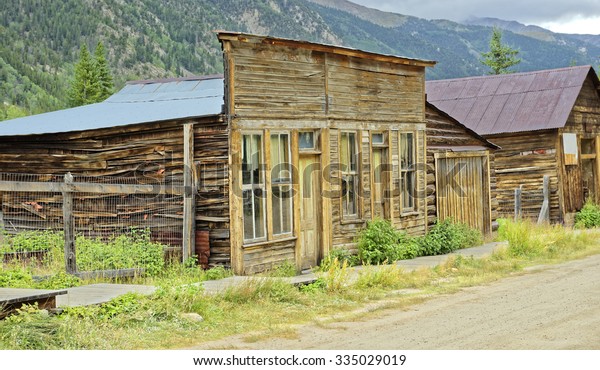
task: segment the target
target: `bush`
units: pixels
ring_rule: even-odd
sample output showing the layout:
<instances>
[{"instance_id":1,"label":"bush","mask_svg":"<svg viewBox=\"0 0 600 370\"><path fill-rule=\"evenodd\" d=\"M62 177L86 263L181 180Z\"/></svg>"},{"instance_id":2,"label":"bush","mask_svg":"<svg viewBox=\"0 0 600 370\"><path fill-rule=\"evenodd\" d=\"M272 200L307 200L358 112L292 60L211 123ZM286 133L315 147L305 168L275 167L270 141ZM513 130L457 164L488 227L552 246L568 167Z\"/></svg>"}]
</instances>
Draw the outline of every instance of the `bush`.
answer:
<instances>
[{"instance_id":1,"label":"bush","mask_svg":"<svg viewBox=\"0 0 600 370\"><path fill-rule=\"evenodd\" d=\"M150 238L150 232L147 230L131 230L131 234L125 234L114 237L105 242L99 239L91 239L81 236L77 237L76 243L77 249L77 261L78 269L82 271L89 271L141 267L145 269L145 273L150 276L156 276L164 269L163 244L152 242Z\"/></svg>"},{"instance_id":2,"label":"bush","mask_svg":"<svg viewBox=\"0 0 600 370\"><path fill-rule=\"evenodd\" d=\"M324 271L328 270L331 266L333 262L337 260L338 262L342 263L346 263L347 266L355 266L359 264L359 259L357 255L353 254L347 249L333 249L321 262L320 267L319 265L319 270Z\"/></svg>"},{"instance_id":3,"label":"bush","mask_svg":"<svg viewBox=\"0 0 600 370\"><path fill-rule=\"evenodd\" d=\"M4 253L23 252L33 252L45 250L50 250L54 248L62 248L64 245L64 238L62 232L46 231L27 231L12 235L4 235L2 242L0 245L0 254Z\"/></svg>"},{"instance_id":4,"label":"bush","mask_svg":"<svg viewBox=\"0 0 600 370\"><path fill-rule=\"evenodd\" d=\"M461 223L454 223L450 218L443 221L436 221L436 224L431 228L426 236L419 238L419 242L421 255L436 255L449 253L459 249L471 247L481 243L483 238L479 231L471 228L465 224Z\"/></svg>"},{"instance_id":5,"label":"bush","mask_svg":"<svg viewBox=\"0 0 600 370\"><path fill-rule=\"evenodd\" d=\"M600 206L596 204L589 200L587 200L583 207L580 211L576 213L575 218L575 228L592 228L600 226Z\"/></svg>"},{"instance_id":6,"label":"bush","mask_svg":"<svg viewBox=\"0 0 600 370\"><path fill-rule=\"evenodd\" d=\"M367 227L360 232L358 238L358 257L363 264L379 264L404 259L410 259L419 255L419 246L415 239L408 236L405 232L396 230L389 220L376 219L367 223Z\"/></svg>"}]
</instances>

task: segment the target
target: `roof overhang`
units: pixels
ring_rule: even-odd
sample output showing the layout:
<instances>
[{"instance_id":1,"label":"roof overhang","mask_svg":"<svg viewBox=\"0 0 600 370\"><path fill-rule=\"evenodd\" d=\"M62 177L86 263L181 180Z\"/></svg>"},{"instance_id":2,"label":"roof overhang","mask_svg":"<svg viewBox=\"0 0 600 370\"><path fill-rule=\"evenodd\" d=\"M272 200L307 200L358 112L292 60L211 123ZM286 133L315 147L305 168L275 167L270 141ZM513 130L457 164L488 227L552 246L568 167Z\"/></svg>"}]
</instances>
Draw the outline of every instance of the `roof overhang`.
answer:
<instances>
[{"instance_id":1,"label":"roof overhang","mask_svg":"<svg viewBox=\"0 0 600 370\"><path fill-rule=\"evenodd\" d=\"M300 48L339 55L373 60L383 62L421 67L432 67L438 62L428 60L418 59L392 55L375 53L347 47L303 41L267 36L262 36L237 32L220 31L216 31L219 39L222 42L226 40L260 44L259 43L284 46L296 48Z\"/></svg>"}]
</instances>

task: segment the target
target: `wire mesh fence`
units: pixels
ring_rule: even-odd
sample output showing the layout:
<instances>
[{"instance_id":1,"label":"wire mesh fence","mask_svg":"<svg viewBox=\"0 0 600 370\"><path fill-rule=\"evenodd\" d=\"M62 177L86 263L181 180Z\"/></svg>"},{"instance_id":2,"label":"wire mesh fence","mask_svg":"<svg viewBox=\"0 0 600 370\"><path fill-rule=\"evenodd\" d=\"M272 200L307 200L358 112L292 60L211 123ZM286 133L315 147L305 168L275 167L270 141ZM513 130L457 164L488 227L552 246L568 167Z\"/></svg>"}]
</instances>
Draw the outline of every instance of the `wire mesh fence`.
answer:
<instances>
[{"instance_id":1,"label":"wire mesh fence","mask_svg":"<svg viewBox=\"0 0 600 370\"><path fill-rule=\"evenodd\" d=\"M88 271L130 269L137 269L152 273L157 271L164 263L166 254L176 258L181 248L183 221L183 194L175 190L183 185L174 178L148 177L95 177L74 175L67 180L61 175L9 174L1 173L0 180L2 184L0 216L0 226L3 230L0 242L0 252L3 264L26 263L42 270L46 268L60 268L69 271L68 259L75 261L74 271ZM70 258L66 246L65 213L71 221L74 249Z\"/></svg>"}]
</instances>

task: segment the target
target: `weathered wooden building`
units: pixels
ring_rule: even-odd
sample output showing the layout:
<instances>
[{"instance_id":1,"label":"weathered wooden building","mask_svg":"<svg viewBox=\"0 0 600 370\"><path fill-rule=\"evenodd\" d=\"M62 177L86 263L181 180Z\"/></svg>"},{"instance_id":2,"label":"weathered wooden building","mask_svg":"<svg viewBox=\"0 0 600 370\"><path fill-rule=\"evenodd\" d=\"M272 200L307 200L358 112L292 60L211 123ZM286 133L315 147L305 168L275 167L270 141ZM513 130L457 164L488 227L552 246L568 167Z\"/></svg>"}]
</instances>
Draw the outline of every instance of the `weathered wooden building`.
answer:
<instances>
[{"instance_id":1,"label":"weathered wooden building","mask_svg":"<svg viewBox=\"0 0 600 370\"><path fill-rule=\"evenodd\" d=\"M522 186L523 191L522 208L526 216L537 217L542 205L540 197L544 174L550 177L550 195L549 204L551 221L571 223L574 213L580 209L588 196L597 199L600 187L600 112L599 81L597 75L591 66L580 66L560 69L502 75L427 82L427 95L428 101L457 119L468 127L501 147L496 153L495 160L497 187L495 194L499 203L499 216L512 217L514 213L513 201L515 189Z\"/></svg>"},{"instance_id":2,"label":"weathered wooden building","mask_svg":"<svg viewBox=\"0 0 600 370\"><path fill-rule=\"evenodd\" d=\"M450 218L456 221L465 223L485 234L489 234L497 217L497 210L498 204L496 198L492 196L496 189L496 180L494 162L494 153L499 147L485 139L430 103L427 103L426 110L427 158L427 200L429 225L431 226L437 219L442 220Z\"/></svg>"},{"instance_id":3,"label":"weathered wooden building","mask_svg":"<svg viewBox=\"0 0 600 370\"><path fill-rule=\"evenodd\" d=\"M0 171L45 174L75 173L92 176L138 175L144 179L157 175L179 183L190 168L197 190L184 196L195 200L195 229L209 231L211 264L228 264L239 274L257 273L287 260L294 260L299 270L313 266L333 248L353 248L355 236L368 220L379 217L391 220L395 226L412 234L424 234L427 227L426 174L424 170L426 160L425 69L435 62L372 53L336 46L221 31L218 36L223 48L225 76L130 83L120 92L102 103L9 121L0 126Z\"/></svg>"}]
</instances>

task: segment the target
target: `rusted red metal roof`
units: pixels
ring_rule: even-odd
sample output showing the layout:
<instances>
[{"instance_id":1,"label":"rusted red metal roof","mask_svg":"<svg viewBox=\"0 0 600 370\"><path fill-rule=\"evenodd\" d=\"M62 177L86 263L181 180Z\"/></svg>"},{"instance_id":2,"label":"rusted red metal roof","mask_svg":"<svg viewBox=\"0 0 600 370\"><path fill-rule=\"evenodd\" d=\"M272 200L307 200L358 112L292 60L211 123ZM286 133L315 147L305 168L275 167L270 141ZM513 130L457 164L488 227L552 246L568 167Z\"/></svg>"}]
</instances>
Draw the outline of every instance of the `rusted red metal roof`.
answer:
<instances>
[{"instance_id":1,"label":"rusted red metal roof","mask_svg":"<svg viewBox=\"0 0 600 370\"><path fill-rule=\"evenodd\" d=\"M562 128L565 124L587 77L592 78L597 88L599 85L598 78L590 65L540 71L500 75L432 81L426 82L427 101L456 119L480 135L485 135Z\"/></svg>"}]
</instances>

